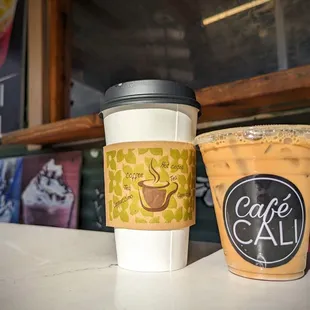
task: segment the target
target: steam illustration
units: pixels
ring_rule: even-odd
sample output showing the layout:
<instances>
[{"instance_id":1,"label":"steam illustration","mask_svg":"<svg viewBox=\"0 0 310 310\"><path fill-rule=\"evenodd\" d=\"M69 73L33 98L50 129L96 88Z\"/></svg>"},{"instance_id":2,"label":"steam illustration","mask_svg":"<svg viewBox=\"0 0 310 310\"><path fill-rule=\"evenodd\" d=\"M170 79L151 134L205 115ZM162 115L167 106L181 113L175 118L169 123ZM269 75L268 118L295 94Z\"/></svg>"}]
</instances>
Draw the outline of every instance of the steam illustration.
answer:
<instances>
[{"instance_id":1,"label":"steam illustration","mask_svg":"<svg viewBox=\"0 0 310 310\"><path fill-rule=\"evenodd\" d=\"M160 175L155 169L153 165L153 159L152 159L148 168L150 173L153 177L153 180L142 180L138 183L139 189L139 196L140 202L143 208L148 211L153 212L159 212L164 210L167 208L171 198L178 190L178 184L175 182L171 183L174 185L174 190L171 186L169 189L170 182L166 181L160 183Z\"/></svg>"},{"instance_id":2,"label":"steam illustration","mask_svg":"<svg viewBox=\"0 0 310 310\"><path fill-rule=\"evenodd\" d=\"M158 183L160 179L160 175L159 174L155 169L153 165L153 159L152 159L149 167L149 171L152 175L154 179L154 183Z\"/></svg>"}]
</instances>

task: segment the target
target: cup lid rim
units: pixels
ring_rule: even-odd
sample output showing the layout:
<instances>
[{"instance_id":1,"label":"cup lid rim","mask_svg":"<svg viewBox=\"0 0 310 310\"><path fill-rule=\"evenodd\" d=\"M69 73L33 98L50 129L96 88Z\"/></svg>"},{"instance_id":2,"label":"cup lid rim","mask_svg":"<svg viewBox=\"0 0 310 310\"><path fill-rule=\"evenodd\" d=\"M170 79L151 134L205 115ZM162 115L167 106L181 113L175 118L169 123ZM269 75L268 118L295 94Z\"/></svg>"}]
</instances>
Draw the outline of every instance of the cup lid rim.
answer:
<instances>
[{"instance_id":1,"label":"cup lid rim","mask_svg":"<svg viewBox=\"0 0 310 310\"><path fill-rule=\"evenodd\" d=\"M150 79L148 80L138 80L121 83L111 86L105 93L104 100L101 104L101 112L108 109L126 105L149 103L163 104L179 104L191 106L197 109L200 114L201 107L200 103L196 99L195 92L190 88L178 82L168 80Z\"/></svg>"}]
</instances>

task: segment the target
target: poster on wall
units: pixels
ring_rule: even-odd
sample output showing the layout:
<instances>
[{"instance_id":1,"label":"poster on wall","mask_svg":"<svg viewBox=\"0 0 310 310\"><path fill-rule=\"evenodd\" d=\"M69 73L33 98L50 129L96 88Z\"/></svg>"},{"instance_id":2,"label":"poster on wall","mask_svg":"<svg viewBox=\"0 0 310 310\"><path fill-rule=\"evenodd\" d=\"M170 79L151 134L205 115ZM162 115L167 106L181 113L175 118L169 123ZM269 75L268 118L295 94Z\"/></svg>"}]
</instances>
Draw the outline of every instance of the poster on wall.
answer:
<instances>
[{"instance_id":1,"label":"poster on wall","mask_svg":"<svg viewBox=\"0 0 310 310\"><path fill-rule=\"evenodd\" d=\"M87 230L94 230L112 232L113 228L106 226L105 198L104 191L103 161L102 148L96 148L83 151L83 167L81 183L82 181L82 190L80 196L81 203L79 217L79 228Z\"/></svg>"},{"instance_id":2,"label":"poster on wall","mask_svg":"<svg viewBox=\"0 0 310 310\"><path fill-rule=\"evenodd\" d=\"M0 223L19 223L20 205L21 183L23 158L8 158L0 160Z\"/></svg>"},{"instance_id":3,"label":"poster on wall","mask_svg":"<svg viewBox=\"0 0 310 310\"><path fill-rule=\"evenodd\" d=\"M29 156L24 158L22 184L22 193L21 197L22 207L22 221L24 224L48 226L67 228L77 228L80 180L80 174L82 159L81 152L68 152L64 153L59 153L44 155Z\"/></svg>"},{"instance_id":4,"label":"poster on wall","mask_svg":"<svg viewBox=\"0 0 310 310\"><path fill-rule=\"evenodd\" d=\"M220 243L220 238L216 219L214 207L209 180L206 171L205 166L202 159L201 153L198 149L196 155L197 160L196 165L196 225L192 226L190 232L190 239L196 241Z\"/></svg>"},{"instance_id":5,"label":"poster on wall","mask_svg":"<svg viewBox=\"0 0 310 310\"><path fill-rule=\"evenodd\" d=\"M0 0L0 136L5 133L19 129L23 127L25 92L25 72L26 50L26 0Z\"/></svg>"}]
</instances>

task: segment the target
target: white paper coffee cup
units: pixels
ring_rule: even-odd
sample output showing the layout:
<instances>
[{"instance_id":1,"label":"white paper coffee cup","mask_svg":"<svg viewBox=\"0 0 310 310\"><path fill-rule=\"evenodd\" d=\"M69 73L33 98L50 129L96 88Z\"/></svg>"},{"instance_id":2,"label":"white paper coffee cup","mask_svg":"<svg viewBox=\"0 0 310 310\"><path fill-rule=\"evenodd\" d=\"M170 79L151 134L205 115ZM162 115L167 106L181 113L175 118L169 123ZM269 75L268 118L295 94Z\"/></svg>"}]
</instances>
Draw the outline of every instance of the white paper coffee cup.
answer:
<instances>
[{"instance_id":1,"label":"white paper coffee cup","mask_svg":"<svg viewBox=\"0 0 310 310\"><path fill-rule=\"evenodd\" d=\"M104 121L106 145L125 142L148 141L169 141L192 142L196 134L197 118L200 106L196 101L194 92L190 89L172 81L145 80L124 83L114 86L107 91L105 103L102 108L102 113ZM170 271L184 268L187 264L189 233L189 226L183 229L158 231L148 230L139 230L115 228L115 235L118 265L123 268L135 271L153 272Z\"/></svg>"}]
</instances>

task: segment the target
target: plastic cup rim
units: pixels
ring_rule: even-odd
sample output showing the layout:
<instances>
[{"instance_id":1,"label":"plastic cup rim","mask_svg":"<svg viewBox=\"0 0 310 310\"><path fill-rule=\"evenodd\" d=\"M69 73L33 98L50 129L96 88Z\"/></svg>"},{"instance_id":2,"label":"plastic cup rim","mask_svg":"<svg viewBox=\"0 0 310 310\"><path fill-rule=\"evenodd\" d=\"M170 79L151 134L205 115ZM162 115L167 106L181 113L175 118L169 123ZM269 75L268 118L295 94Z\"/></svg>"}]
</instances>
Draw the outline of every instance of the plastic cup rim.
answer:
<instances>
[{"instance_id":1,"label":"plastic cup rim","mask_svg":"<svg viewBox=\"0 0 310 310\"><path fill-rule=\"evenodd\" d=\"M250 141L248 142L259 140L266 137L274 136L280 132L285 132L306 138L310 140L310 125L297 124L292 125L288 124L276 124L274 125L260 125L228 128L212 131L198 135L194 140L194 145L200 145L206 143L212 143L220 139L226 140L224 139L234 136L238 136L243 135L244 139ZM247 137L246 134L252 134L252 136Z\"/></svg>"}]
</instances>

